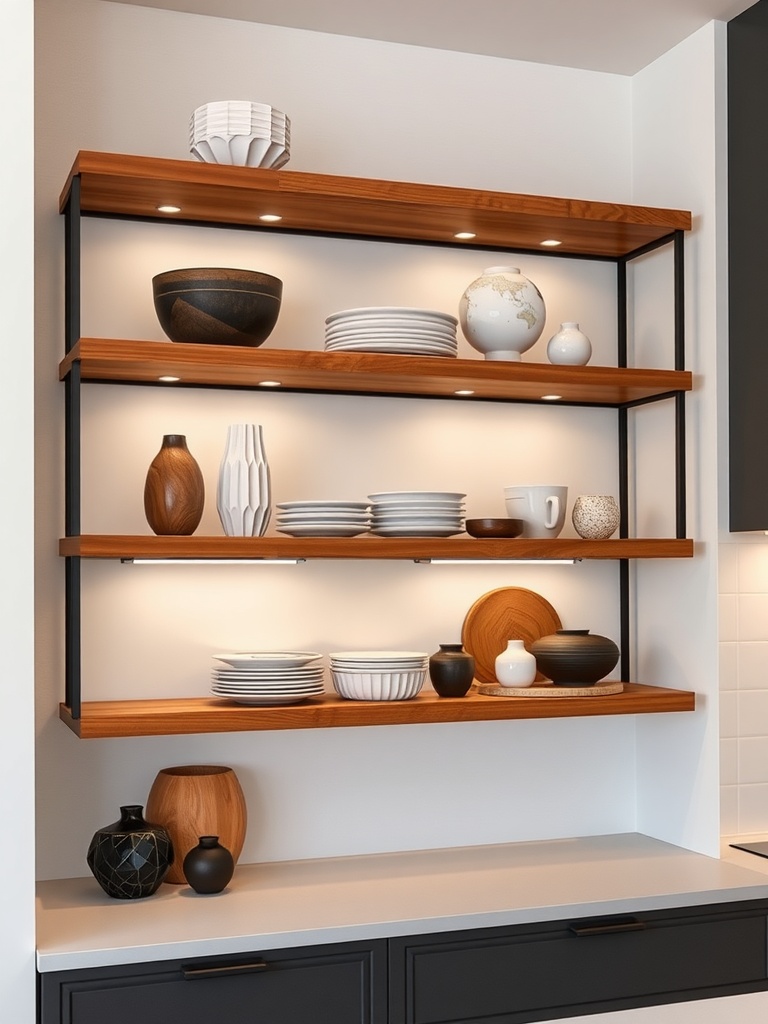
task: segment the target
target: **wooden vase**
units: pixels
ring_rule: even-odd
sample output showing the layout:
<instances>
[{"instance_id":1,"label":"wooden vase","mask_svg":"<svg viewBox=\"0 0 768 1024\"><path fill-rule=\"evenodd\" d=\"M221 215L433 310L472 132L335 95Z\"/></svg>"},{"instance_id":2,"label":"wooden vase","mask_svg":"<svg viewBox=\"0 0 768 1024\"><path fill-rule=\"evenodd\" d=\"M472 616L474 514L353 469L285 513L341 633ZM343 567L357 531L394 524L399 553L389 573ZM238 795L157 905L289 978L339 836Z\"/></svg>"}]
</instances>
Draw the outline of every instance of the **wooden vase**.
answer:
<instances>
[{"instance_id":1,"label":"wooden vase","mask_svg":"<svg viewBox=\"0 0 768 1024\"><path fill-rule=\"evenodd\" d=\"M150 465L145 482L144 505L147 520L154 533L160 535L191 535L199 525L203 512L205 492L202 473L196 461L187 448L186 437L182 435L165 435L160 450Z\"/></svg>"},{"instance_id":2,"label":"wooden vase","mask_svg":"<svg viewBox=\"0 0 768 1024\"><path fill-rule=\"evenodd\" d=\"M187 765L165 768L159 771L151 787L146 804L146 814L148 819L164 827L170 833L175 855L174 862L164 880L170 883L185 883L183 863L187 853L198 845L201 836L215 835L231 854L236 864L242 850L247 826L247 812L244 794L233 768L214 765Z\"/></svg>"}]
</instances>

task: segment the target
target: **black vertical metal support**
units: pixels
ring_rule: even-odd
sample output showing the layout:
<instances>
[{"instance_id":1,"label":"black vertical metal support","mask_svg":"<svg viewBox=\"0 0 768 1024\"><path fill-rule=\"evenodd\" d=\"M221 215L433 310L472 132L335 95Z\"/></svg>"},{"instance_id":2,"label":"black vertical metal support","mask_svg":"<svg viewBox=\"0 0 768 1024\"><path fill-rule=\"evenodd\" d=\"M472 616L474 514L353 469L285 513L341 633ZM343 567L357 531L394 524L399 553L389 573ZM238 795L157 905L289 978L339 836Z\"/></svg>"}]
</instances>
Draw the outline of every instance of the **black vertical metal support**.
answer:
<instances>
[{"instance_id":1,"label":"black vertical metal support","mask_svg":"<svg viewBox=\"0 0 768 1024\"><path fill-rule=\"evenodd\" d=\"M685 392L679 392L675 394L676 486L676 538L681 539L686 537L687 529L686 485L686 414ZM674 237L674 348L675 370L685 369L685 292L684 269L684 231L676 230Z\"/></svg>"},{"instance_id":2,"label":"black vertical metal support","mask_svg":"<svg viewBox=\"0 0 768 1024\"><path fill-rule=\"evenodd\" d=\"M628 410L620 407L617 411L619 499L620 516L619 535L623 538L629 537L629 471ZM630 606L629 563L628 559L619 559L620 669L620 681L631 681L630 633ZM617 262L617 365L622 368L628 367L628 306L627 283L627 261L622 259Z\"/></svg>"},{"instance_id":3,"label":"black vertical metal support","mask_svg":"<svg viewBox=\"0 0 768 1024\"><path fill-rule=\"evenodd\" d=\"M79 536L81 528L81 368L79 360L74 360L65 381L65 536ZM65 702L75 720L81 716L81 559L67 555L65 565ZM81 225L80 180L76 175L72 180L70 193L65 210L65 352L69 353L80 335Z\"/></svg>"}]
</instances>

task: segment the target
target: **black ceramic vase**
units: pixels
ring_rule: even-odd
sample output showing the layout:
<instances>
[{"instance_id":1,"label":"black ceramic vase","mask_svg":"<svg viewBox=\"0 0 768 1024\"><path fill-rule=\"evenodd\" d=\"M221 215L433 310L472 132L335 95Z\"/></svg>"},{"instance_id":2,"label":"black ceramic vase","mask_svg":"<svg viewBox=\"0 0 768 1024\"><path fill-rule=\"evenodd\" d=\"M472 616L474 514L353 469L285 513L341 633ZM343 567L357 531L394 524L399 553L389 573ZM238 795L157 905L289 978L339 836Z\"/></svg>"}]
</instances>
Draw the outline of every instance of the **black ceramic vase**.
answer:
<instances>
[{"instance_id":1,"label":"black ceramic vase","mask_svg":"<svg viewBox=\"0 0 768 1024\"><path fill-rule=\"evenodd\" d=\"M557 686L590 686L604 678L615 666L619 657L619 647L607 637L589 634L589 630L561 630L532 642L531 652L535 655L538 671Z\"/></svg>"},{"instance_id":2,"label":"black ceramic vase","mask_svg":"<svg viewBox=\"0 0 768 1024\"><path fill-rule=\"evenodd\" d=\"M183 862L183 872L188 883L197 893L204 894L220 893L227 885L233 876L235 864L232 854L218 842L218 836L201 836L197 846L192 848L186 855Z\"/></svg>"},{"instance_id":3,"label":"black ceramic vase","mask_svg":"<svg viewBox=\"0 0 768 1024\"><path fill-rule=\"evenodd\" d=\"M128 805L120 807L121 815L120 820L97 830L93 837L87 852L87 863L102 888L109 896L119 899L143 898L154 894L162 882L173 860L173 848L169 834L163 827L149 823L143 817L143 805Z\"/></svg>"},{"instance_id":4,"label":"black ceramic vase","mask_svg":"<svg viewBox=\"0 0 768 1024\"><path fill-rule=\"evenodd\" d=\"M475 666L474 658L463 650L462 644L439 644L439 651L432 655L429 660L429 675L434 690L442 697L464 697L470 689L474 678Z\"/></svg>"}]
</instances>

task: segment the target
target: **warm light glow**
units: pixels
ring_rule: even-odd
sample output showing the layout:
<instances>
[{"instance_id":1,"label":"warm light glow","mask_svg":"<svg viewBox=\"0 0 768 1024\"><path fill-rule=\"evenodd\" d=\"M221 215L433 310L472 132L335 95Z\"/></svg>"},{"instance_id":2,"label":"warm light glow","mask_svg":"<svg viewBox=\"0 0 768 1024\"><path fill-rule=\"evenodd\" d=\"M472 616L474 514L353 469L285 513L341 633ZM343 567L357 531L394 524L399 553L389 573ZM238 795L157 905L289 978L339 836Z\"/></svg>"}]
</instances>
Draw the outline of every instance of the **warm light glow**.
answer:
<instances>
[{"instance_id":1,"label":"warm light glow","mask_svg":"<svg viewBox=\"0 0 768 1024\"><path fill-rule=\"evenodd\" d=\"M181 379L177 376L165 375L159 377L157 381L169 383L177 382Z\"/></svg>"},{"instance_id":2,"label":"warm light glow","mask_svg":"<svg viewBox=\"0 0 768 1024\"><path fill-rule=\"evenodd\" d=\"M282 382L274 380L264 380L258 382L258 386L263 387L280 387Z\"/></svg>"},{"instance_id":3,"label":"warm light glow","mask_svg":"<svg viewBox=\"0 0 768 1024\"><path fill-rule=\"evenodd\" d=\"M163 213L173 214L181 212L181 208L177 206L169 204L163 204L156 207L157 211Z\"/></svg>"},{"instance_id":4,"label":"warm light glow","mask_svg":"<svg viewBox=\"0 0 768 1024\"><path fill-rule=\"evenodd\" d=\"M278 222L282 220L282 216L275 214L264 214L259 216L259 220L266 223L273 223Z\"/></svg>"},{"instance_id":5,"label":"warm light glow","mask_svg":"<svg viewBox=\"0 0 768 1024\"><path fill-rule=\"evenodd\" d=\"M458 396L469 396L475 394L474 390L468 389L455 390L454 394Z\"/></svg>"},{"instance_id":6,"label":"warm light glow","mask_svg":"<svg viewBox=\"0 0 768 1024\"><path fill-rule=\"evenodd\" d=\"M547 395L542 395L541 398L544 401L556 401L562 399L562 395L552 394Z\"/></svg>"},{"instance_id":7,"label":"warm light glow","mask_svg":"<svg viewBox=\"0 0 768 1024\"><path fill-rule=\"evenodd\" d=\"M562 240L552 239L545 239L540 242L540 245L544 247L556 247L562 244Z\"/></svg>"},{"instance_id":8,"label":"warm light glow","mask_svg":"<svg viewBox=\"0 0 768 1024\"><path fill-rule=\"evenodd\" d=\"M476 238L476 233L467 231L454 233L454 237L459 240L470 240Z\"/></svg>"}]
</instances>

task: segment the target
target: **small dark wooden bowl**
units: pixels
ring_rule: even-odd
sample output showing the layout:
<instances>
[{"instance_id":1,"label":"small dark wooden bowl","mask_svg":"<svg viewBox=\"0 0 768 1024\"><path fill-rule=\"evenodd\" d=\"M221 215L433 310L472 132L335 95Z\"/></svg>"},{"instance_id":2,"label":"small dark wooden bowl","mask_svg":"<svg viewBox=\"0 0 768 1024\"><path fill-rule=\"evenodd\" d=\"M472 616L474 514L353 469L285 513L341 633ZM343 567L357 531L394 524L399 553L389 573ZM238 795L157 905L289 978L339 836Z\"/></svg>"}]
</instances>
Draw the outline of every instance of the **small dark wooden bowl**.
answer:
<instances>
[{"instance_id":1,"label":"small dark wooden bowl","mask_svg":"<svg viewBox=\"0 0 768 1024\"><path fill-rule=\"evenodd\" d=\"M161 326L171 341L181 343L210 344L258 347L268 338L278 319L282 296L282 281L270 274L247 270L215 268L192 268L168 271L155 276L152 281L155 309Z\"/></svg>"},{"instance_id":2,"label":"small dark wooden bowl","mask_svg":"<svg viewBox=\"0 0 768 1024\"><path fill-rule=\"evenodd\" d=\"M482 518L480 519L466 519L465 524L466 532L477 538L514 538L520 536L523 530L524 521L520 519L506 518Z\"/></svg>"}]
</instances>

